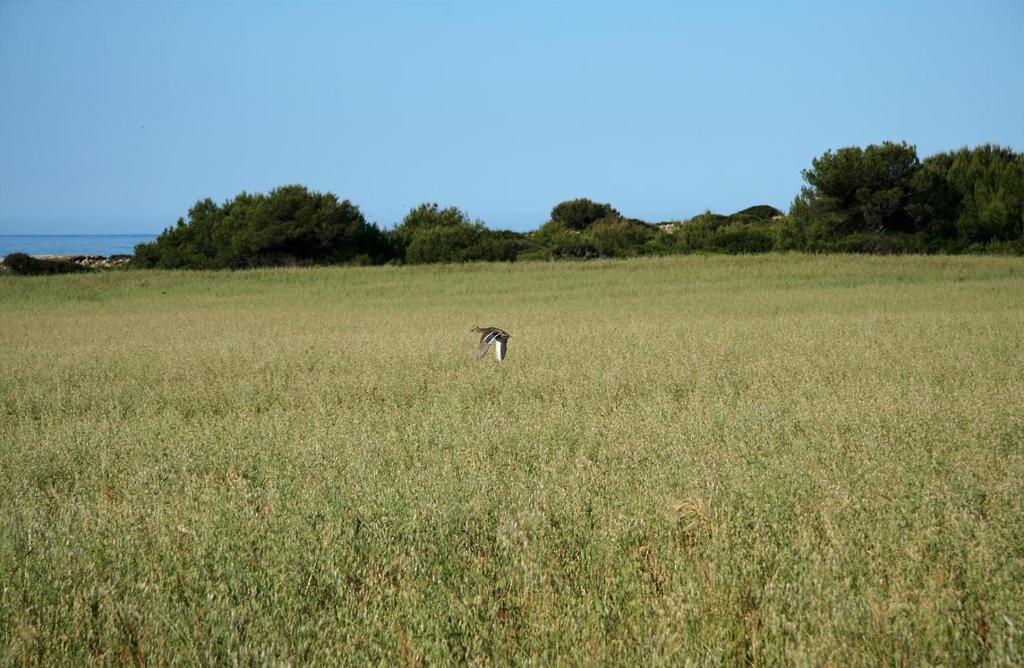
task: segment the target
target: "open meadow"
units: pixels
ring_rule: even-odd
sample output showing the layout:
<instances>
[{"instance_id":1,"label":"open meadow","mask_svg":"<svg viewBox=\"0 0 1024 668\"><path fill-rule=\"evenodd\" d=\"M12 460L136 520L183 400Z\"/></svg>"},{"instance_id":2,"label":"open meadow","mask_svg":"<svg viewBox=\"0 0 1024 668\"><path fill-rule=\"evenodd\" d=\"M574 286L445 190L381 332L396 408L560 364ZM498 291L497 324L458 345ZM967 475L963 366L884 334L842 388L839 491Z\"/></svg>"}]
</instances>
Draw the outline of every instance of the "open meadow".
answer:
<instances>
[{"instance_id":1,"label":"open meadow","mask_svg":"<svg viewBox=\"0 0 1024 668\"><path fill-rule=\"evenodd\" d=\"M881 257L769 255L450 266L274 269L237 272L120 271L61 277L0 277L0 654L3 663L360 664L530 663L887 665L1024 663L1024 259L1000 257ZM512 334L507 361L475 360L473 325L498 325Z\"/></svg>"}]
</instances>

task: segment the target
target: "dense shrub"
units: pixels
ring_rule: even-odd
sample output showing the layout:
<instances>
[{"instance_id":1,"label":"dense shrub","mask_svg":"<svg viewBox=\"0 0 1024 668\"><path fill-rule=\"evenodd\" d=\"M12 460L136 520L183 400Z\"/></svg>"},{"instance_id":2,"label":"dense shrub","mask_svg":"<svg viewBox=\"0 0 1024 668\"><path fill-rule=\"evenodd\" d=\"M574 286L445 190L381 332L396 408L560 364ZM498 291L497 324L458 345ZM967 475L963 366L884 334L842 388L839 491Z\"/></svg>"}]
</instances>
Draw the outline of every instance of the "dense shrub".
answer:
<instances>
[{"instance_id":1,"label":"dense shrub","mask_svg":"<svg viewBox=\"0 0 1024 668\"><path fill-rule=\"evenodd\" d=\"M978 243L972 244L965 248L965 252L984 254L1024 256L1024 237L1015 240L1000 242L992 242L985 244Z\"/></svg>"},{"instance_id":2,"label":"dense shrub","mask_svg":"<svg viewBox=\"0 0 1024 668\"><path fill-rule=\"evenodd\" d=\"M1008 241L1024 237L1024 155L1005 148L991 145L983 145L973 149L963 148L957 151L937 154L923 161L918 180L919 193L911 210L921 222L921 228L931 235L958 239L968 244Z\"/></svg>"},{"instance_id":3,"label":"dense shrub","mask_svg":"<svg viewBox=\"0 0 1024 668\"><path fill-rule=\"evenodd\" d=\"M529 237L532 244L525 256L532 258L561 259L584 259L600 257L627 257L647 252L649 243L658 233L656 226L638 220L625 218L609 204L594 202L586 197L562 202L553 207L550 219Z\"/></svg>"},{"instance_id":4,"label":"dense shrub","mask_svg":"<svg viewBox=\"0 0 1024 668\"><path fill-rule=\"evenodd\" d=\"M33 257L24 253L16 252L7 255L3 260L3 266L15 274L30 276L35 275L49 275L88 272L88 268L71 261L63 259L42 259Z\"/></svg>"},{"instance_id":5,"label":"dense shrub","mask_svg":"<svg viewBox=\"0 0 1024 668\"><path fill-rule=\"evenodd\" d=\"M1009 149L991 145L937 154L919 162L914 146L885 142L881 146L851 147L828 153L812 161L812 168L803 172L807 184L792 204L785 239L799 250L818 250L824 248L903 248L905 244L931 251L957 252L994 243L1009 242L1024 237L1024 156ZM890 243L883 243L878 235L912 235Z\"/></svg>"},{"instance_id":6,"label":"dense shrub","mask_svg":"<svg viewBox=\"0 0 1024 668\"><path fill-rule=\"evenodd\" d=\"M593 213L599 209L612 212L603 218L588 221L583 227L577 227L584 218L576 217L574 225L566 224L561 216L556 216L558 209L567 203L578 207L580 202L586 203L590 200L575 200L555 207L551 219L531 236L533 247L529 254L530 258L563 259L584 259L602 257L627 257L644 253L647 249L646 244L659 233L656 227L638 220L624 218L608 205L599 205L588 210Z\"/></svg>"},{"instance_id":7,"label":"dense shrub","mask_svg":"<svg viewBox=\"0 0 1024 668\"><path fill-rule=\"evenodd\" d=\"M459 226L457 227L440 227L421 230L412 236L405 253L405 261L411 263L463 262L472 259L472 250L477 242L480 230L472 226Z\"/></svg>"},{"instance_id":8,"label":"dense shrub","mask_svg":"<svg viewBox=\"0 0 1024 668\"><path fill-rule=\"evenodd\" d=\"M591 239L577 230L568 228L561 223L554 221L548 221L530 236L532 247L526 259L582 259L595 258L599 256L598 251L592 243Z\"/></svg>"},{"instance_id":9,"label":"dense shrub","mask_svg":"<svg viewBox=\"0 0 1024 668\"><path fill-rule=\"evenodd\" d=\"M561 202L552 209L550 220L563 226L568 229L580 231L585 229L592 224L601 220L622 218L620 214L608 203L598 203L585 198L580 198Z\"/></svg>"},{"instance_id":10,"label":"dense shrub","mask_svg":"<svg viewBox=\"0 0 1024 668\"><path fill-rule=\"evenodd\" d=\"M407 263L428 263L482 261L513 261L526 246L523 235L512 232L488 230L481 221L472 221L465 213L454 207L442 209L435 203L425 203L411 210L392 234L395 247Z\"/></svg>"},{"instance_id":11,"label":"dense shrub","mask_svg":"<svg viewBox=\"0 0 1024 668\"><path fill-rule=\"evenodd\" d=\"M770 252L776 245L776 236L774 230L778 223L746 216L725 216L708 211L661 233L647 244L647 251L660 254L701 252L738 254Z\"/></svg>"},{"instance_id":12,"label":"dense shrub","mask_svg":"<svg viewBox=\"0 0 1024 668\"><path fill-rule=\"evenodd\" d=\"M737 222L716 229L710 237L710 248L715 251L731 254L741 254L762 253L771 251L774 245L771 235L752 226Z\"/></svg>"},{"instance_id":13,"label":"dense shrub","mask_svg":"<svg viewBox=\"0 0 1024 668\"><path fill-rule=\"evenodd\" d=\"M480 259L496 261L513 261L526 254L532 249L532 245L525 234L506 230L491 231L486 229L478 242Z\"/></svg>"},{"instance_id":14,"label":"dense shrub","mask_svg":"<svg viewBox=\"0 0 1024 668\"><path fill-rule=\"evenodd\" d=\"M831 252L877 254L886 255L920 253L927 253L931 251L923 235L882 234L878 233L859 232L840 238L828 247L823 249Z\"/></svg>"},{"instance_id":15,"label":"dense shrub","mask_svg":"<svg viewBox=\"0 0 1024 668\"><path fill-rule=\"evenodd\" d=\"M619 218L606 218L591 224L582 234L584 241L594 248L598 255L604 257L627 257L637 255L643 251L645 243L656 233L653 226L638 221Z\"/></svg>"},{"instance_id":16,"label":"dense shrub","mask_svg":"<svg viewBox=\"0 0 1024 668\"><path fill-rule=\"evenodd\" d=\"M416 234L442 228L461 228L472 227L475 223L466 214L456 207L449 207L441 209L437 203L423 203L409 211L401 223L393 230L392 234L399 243L404 246L411 242Z\"/></svg>"},{"instance_id":17,"label":"dense shrub","mask_svg":"<svg viewBox=\"0 0 1024 668\"><path fill-rule=\"evenodd\" d=\"M133 264L145 267L180 268L237 268L267 265L353 262L366 257L378 262L390 256L390 249L381 231L366 222L358 208L347 200L341 202L334 194L311 192L302 186L292 185L276 189L265 195L242 193L219 207L210 199L200 200L190 209L188 222L180 218L177 225L164 231L153 243L137 245Z\"/></svg>"},{"instance_id":18,"label":"dense shrub","mask_svg":"<svg viewBox=\"0 0 1024 668\"><path fill-rule=\"evenodd\" d=\"M679 252L697 252L711 250L713 246L713 239L715 231L729 223L729 217L708 211L681 223L675 231L676 247Z\"/></svg>"},{"instance_id":19,"label":"dense shrub","mask_svg":"<svg viewBox=\"0 0 1024 668\"><path fill-rule=\"evenodd\" d=\"M769 205L755 205L742 210L729 216L730 222L741 222L748 223L772 220L784 215L782 211Z\"/></svg>"},{"instance_id":20,"label":"dense shrub","mask_svg":"<svg viewBox=\"0 0 1024 668\"><path fill-rule=\"evenodd\" d=\"M989 145L938 154L920 161L912 144L885 142L879 145L843 148L820 155L803 174L806 183L786 214L769 205L754 205L728 216L707 211L690 219L656 226L622 216L611 204L580 198L561 202L552 208L550 219L533 232L492 231L457 208L425 203L411 210L396 228L386 233L367 223L357 207L330 194L313 193L300 186L285 186L265 195L244 193L218 207L209 198L196 203L187 216L153 242L136 247L135 266L208 268L340 262L370 264L391 260L418 263L513 260L523 258L570 259L680 253L757 253L771 251L879 253L993 252L1016 253L1024 242L1024 156L1011 150Z\"/></svg>"}]
</instances>

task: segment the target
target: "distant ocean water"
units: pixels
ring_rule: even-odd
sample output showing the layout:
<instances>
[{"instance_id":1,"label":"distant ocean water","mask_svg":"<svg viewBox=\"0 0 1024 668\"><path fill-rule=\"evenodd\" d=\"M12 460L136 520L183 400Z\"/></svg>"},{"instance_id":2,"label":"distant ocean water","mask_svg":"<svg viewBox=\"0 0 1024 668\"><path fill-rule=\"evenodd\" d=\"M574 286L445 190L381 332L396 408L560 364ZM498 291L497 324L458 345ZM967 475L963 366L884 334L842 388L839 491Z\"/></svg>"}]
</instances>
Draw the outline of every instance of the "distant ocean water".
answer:
<instances>
[{"instance_id":1,"label":"distant ocean water","mask_svg":"<svg viewBox=\"0 0 1024 668\"><path fill-rule=\"evenodd\" d=\"M108 256L120 254L132 255L136 244L154 240L157 235L119 235L110 234L106 235L0 235L0 258L14 252L21 252L31 255L97 255Z\"/></svg>"}]
</instances>

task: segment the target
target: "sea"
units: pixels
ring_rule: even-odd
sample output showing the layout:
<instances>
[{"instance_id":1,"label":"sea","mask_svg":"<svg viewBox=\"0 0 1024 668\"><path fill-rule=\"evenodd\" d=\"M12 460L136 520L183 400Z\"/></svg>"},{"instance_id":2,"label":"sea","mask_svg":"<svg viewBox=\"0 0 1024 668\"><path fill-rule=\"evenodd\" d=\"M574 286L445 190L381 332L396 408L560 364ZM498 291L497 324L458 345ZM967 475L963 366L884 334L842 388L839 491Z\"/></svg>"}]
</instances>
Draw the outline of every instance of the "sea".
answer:
<instances>
[{"instance_id":1,"label":"sea","mask_svg":"<svg viewBox=\"0 0 1024 668\"><path fill-rule=\"evenodd\" d=\"M43 235L0 235L0 258L15 252L21 252L31 255L90 255L94 256L131 255L136 244L152 241L156 238L155 234L141 234Z\"/></svg>"}]
</instances>

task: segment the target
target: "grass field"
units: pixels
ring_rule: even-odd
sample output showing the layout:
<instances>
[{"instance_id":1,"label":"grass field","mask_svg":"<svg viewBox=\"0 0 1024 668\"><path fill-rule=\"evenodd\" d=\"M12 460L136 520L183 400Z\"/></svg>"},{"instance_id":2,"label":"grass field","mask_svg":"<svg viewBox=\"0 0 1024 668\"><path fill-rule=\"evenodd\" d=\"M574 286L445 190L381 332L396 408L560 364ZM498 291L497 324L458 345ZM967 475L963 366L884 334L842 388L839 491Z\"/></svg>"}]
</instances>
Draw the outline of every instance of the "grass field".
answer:
<instances>
[{"instance_id":1,"label":"grass field","mask_svg":"<svg viewBox=\"0 0 1024 668\"><path fill-rule=\"evenodd\" d=\"M286 269L229 273L114 272L72 277L0 278L0 659L10 663L399 663L813 664L1021 664L1024 660L1024 260L1018 258L758 256L447 267ZM502 326L513 334L506 363L473 359L473 324Z\"/></svg>"}]
</instances>

